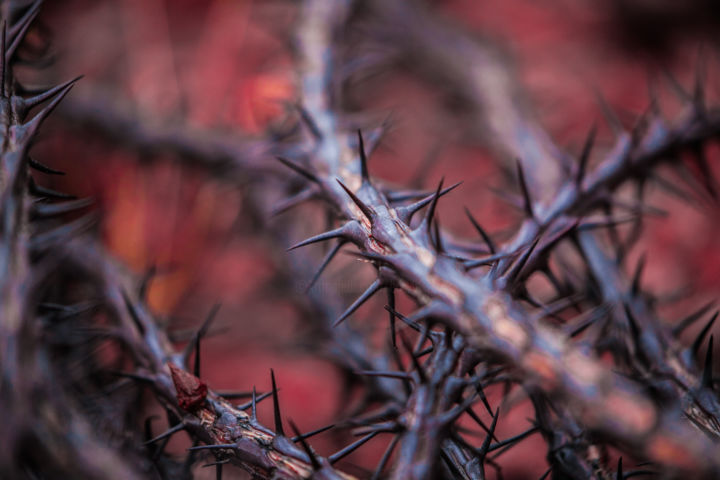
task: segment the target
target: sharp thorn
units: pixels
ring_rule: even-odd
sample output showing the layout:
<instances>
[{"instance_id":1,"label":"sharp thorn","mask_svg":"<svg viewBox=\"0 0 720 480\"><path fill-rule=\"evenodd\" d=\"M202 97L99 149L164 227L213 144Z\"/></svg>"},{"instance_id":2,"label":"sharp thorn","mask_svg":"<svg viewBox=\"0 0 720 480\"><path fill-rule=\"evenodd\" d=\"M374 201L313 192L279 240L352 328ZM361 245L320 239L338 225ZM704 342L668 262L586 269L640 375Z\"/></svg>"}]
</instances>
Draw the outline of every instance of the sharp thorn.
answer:
<instances>
[{"instance_id":1,"label":"sharp thorn","mask_svg":"<svg viewBox=\"0 0 720 480\"><path fill-rule=\"evenodd\" d=\"M533 210L532 201L529 190L527 184L524 172L521 161L517 158L516 164L518 180L523 198L523 208L528 218L534 219L535 217Z\"/></svg>"},{"instance_id":2,"label":"sharp thorn","mask_svg":"<svg viewBox=\"0 0 720 480\"><path fill-rule=\"evenodd\" d=\"M169 437L174 434L184 429L185 425L181 422L159 435L143 443L143 445L149 445L165 438Z\"/></svg>"},{"instance_id":3,"label":"sharp thorn","mask_svg":"<svg viewBox=\"0 0 720 480\"><path fill-rule=\"evenodd\" d=\"M672 333L676 338L680 336L683 331L688 327L704 316L714 305L716 301L710 301L699 309L693 313L683 319L673 328Z\"/></svg>"},{"instance_id":4,"label":"sharp thorn","mask_svg":"<svg viewBox=\"0 0 720 480\"><path fill-rule=\"evenodd\" d=\"M388 307L386 309L389 314L390 330L392 347L395 349L397 348L396 334L396 319L395 308L396 302L394 288L391 286L387 288Z\"/></svg>"},{"instance_id":5,"label":"sharp thorn","mask_svg":"<svg viewBox=\"0 0 720 480\"><path fill-rule=\"evenodd\" d=\"M384 452L382 457L371 478L371 480L379 480L382 474L382 472L387 464L392 453L400 439L400 435L395 435Z\"/></svg>"},{"instance_id":6,"label":"sharp thorn","mask_svg":"<svg viewBox=\"0 0 720 480\"><path fill-rule=\"evenodd\" d=\"M338 253L345 243L345 241L341 239L338 243L329 250L325 256L320 266L314 274L308 285L305 290L306 294L313 287L324 271L329 264L334 258L337 253Z\"/></svg>"},{"instance_id":7,"label":"sharp thorn","mask_svg":"<svg viewBox=\"0 0 720 480\"><path fill-rule=\"evenodd\" d=\"M321 465L318 459L310 447L305 440L305 438L299 432L299 430L293 421L289 420L291 428L295 434L297 439L293 441L300 441L303 449L309 458L312 466L313 470L317 471L321 469Z\"/></svg>"},{"instance_id":8,"label":"sharp thorn","mask_svg":"<svg viewBox=\"0 0 720 480\"><path fill-rule=\"evenodd\" d=\"M356 206L360 209L362 213L366 216L369 221L372 221L375 215L375 213L372 208L367 205L354 194L340 179L336 179L339 184L348 195Z\"/></svg>"},{"instance_id":9,"label":"sharp thorn","mask_svg":"<svg viewBox=\"0 0 720 480\"><path fill-rule=\"evenodd\" d=\"M40 172L53 175L65 175L65 172L58 170L52 168L37 161L32 158L28 157L28 162L30 167Z\"/></svg>"},{"instance_id":10,"label":"sharp thorn","mask_svg":"<svg viewBox=\"0 0 720 480\"><path fill-rule=\"evenodd\" d=\"M365 436L342 449L334 454L327 457L329 463L333 464L351 453L381 432L375 431Z\"/></svg>"},{"instance_id":11,"label":"sharp thorn","mask_svg":"<svg viewBox=\"0 0 720 480\"><path fill-rule=\"evenodd\" d=\"M584 144L583 149L579 158L579 162L577 174L575 181L578 188L581 188L587 167L589 159L594 143L597 131L597 125L593 125Z\"/></svg>"},{"instance_id":12,"label":"sharp thorn","mask_svg":"<svg viewBox=\"0 0 720 480\"><path fill-rule=\"evenodd\" d=\"M245 410L251 407L253 408L253 418L256 418L256 408L258 403L274 394L271 392L267 392L257 396L253 388L253 399L250 401L243 404L237 405L236 408L240 410Z\"/></svg>"},{"instance_id":13,"label":"sharp thorn","mask_svg":"<svg viewBox=\"0 0 720 480\"><path fill-rule=\"evenodd\" d=\"M710 335L705 359L704 368L702 374L702 379L701 383L702 387L711 390L713 390L713 335Z\"/></svg>"},{"instance_id":14,"label":"sharp thorn","mask_svg":"<svg viewBox=\"0 0 720 480\"><path fill-rule=\"evenodd\" d=\"M491 254L496 254L496 247L494 243L490 237L487 233L475 219L467 207L464 207L465 213L475 229L480 235L487 246Z\"/></svg>"},{"instance_id":15,"label":"sharp thorn","mask_svg":"<svg viewBox=\"0 0 720 480\"><path fill-rule=\"evenodd\" d=\"M416 213L426 206L432 203L435 198L435 193L429 194L422 199L409 205L398 207L396 210L399 218L405 223L409 225L415 213ZM462 184L462 182L458 182L444 189L439 192L439 196L442 197Z\"/></svg>"},{"instance_id":16,"label":"sharp thorn","mask_svg":"<svg viewBox=\"0 0 720 480\"><path fill-rule=\"evenodd\" d=\"M333 324L333 327L337 326L345 320L351 315L366 301L379 290L385 286L381 280L377 279L368 288L365 292L362 293Z\"/></svg>"},{"instance_id":17,"label":"sharp thorn","mask_svg":"<svg viewBox=\"0 0 720 480\"><path fill-rule=\"evenodd\" d=\"M495 435L495 431L497 424L499 416L499 406L493 415L492 420L489 431L484 440L481 446L477 452L479 457L484 460L490 450L492 439Z\"/></svg>"},{"instance_id":18,"label":"sharp thorn","mask_svg":"<svg viewBox=\"0 0 720 480\"><path fill-rule=\"evenodd\" d=\"M57 95L65 89L71 86L78 81L84 77L81 75L64 83L51 88L44 92L29 98L24 99L23 102L24 107L28 110L52 98Z\"/></svg>"},{"instance_id":19,"label":"sharp thorn","mask_svg":"<svg viewBox=\"0 0 720 480\"><path fill-rule=\"evenodd\" d=\"M701 347L705 337L710 330L715 321L718 317L719 312L717 310L715 313L703 328L698 335L694 341L691 347L691 351L693 358L696 357Z\"/></svg>"},{"instance_id":20,"label":"sharp thorn","mask_svg":"<svg viewBox=\"0 0 720 480\"><path fill-rule=\"evenodd\" d=\"M275 427L276 435L285 436L282 424L282 420L279 402L278 392L275 377L273 368L271 370L272 395L273 397L273 407Z\"/></svg>"},{"instance_id":21,"label":"sharp thorn","mask_svg":"<svg viewBox=\"0 0 720 480\"><path fill-rule=\"evenodd\" d=\"M229 449L233 449L237 448L237 444L217 444L215 445L208 445L194 446L187 449L191 452L201 450L208 450Z\"/></svg>"},{"instance_id":22,"label":"sharp thorn","mask_svg":"<svg viewBox=\"0 0 720 480\"><path fill-rule=\"evenodd\" d=\"M296 432L296 436L291 438L291 442L296 442L304 440L329 430L335 427L335 424L331 424L311 431L303 434L300 434Z\"/></svg>"},{"instance_id":23,"label":"sharp thorn","mask_svg":"<svg viewBox=\"0 0 720 480\"><path fill-rule=\"evenodd\" d=\"M308 180L319 185L320 181L312 172L301 166L285 158L280 156L274 157L284 165L302 176Z\"/></svg>"},{"instance_id":24,"label":"sharp thorn","mask_svg":"<svg viewBox=\"0 0 720 480\"><path fill-rule=\"evenodd\" d=\"M348 228L346 224L338 228L325 232L319 234L302 241L288 248L287 251L291 251L301 247L320 242L336 238L345 239L348 235Z\"/></svg>"},{"instance_id":25,"label":"sharp thorn","mask_svg":"<svg viewBox=\"0 0 720 480\"><path fill-rule=\"evenodd\" d=\"M368 167L368 162L365 149L364 142L361 130L359 128L357 132L358 138L358 148L360 157L361 175L363 185L371 183L370 182Z\"/></svg>"}]
</instances>

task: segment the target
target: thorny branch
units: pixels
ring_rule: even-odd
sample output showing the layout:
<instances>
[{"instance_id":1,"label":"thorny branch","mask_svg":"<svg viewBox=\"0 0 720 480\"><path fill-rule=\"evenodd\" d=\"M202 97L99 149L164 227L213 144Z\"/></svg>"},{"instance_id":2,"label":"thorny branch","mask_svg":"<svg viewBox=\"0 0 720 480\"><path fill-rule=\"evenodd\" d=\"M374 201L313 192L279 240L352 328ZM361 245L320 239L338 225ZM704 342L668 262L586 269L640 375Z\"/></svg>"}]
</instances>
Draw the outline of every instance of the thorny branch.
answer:
<instances>
[{"instance_id":1,"label":"thorny branch","mask_svg":"<svg viewBox=\"0 0 720 480\"><path fill-rule=\"evenodd\" d=\"M522 439L493 443L497 411L481 448L469 446L453 425L482 395L482 388L499 380L523 385L536 409L536 424L528 433L540 431L547 442L554 476L584 477L609 475L593 446L609 444L667 467L667 474L718 475L717 449L707 436L718 436L718 407L712 379L712 358L703 368L695 363L696 345L689 351L683 350L667 328L658 321L635 280L629 282L599 246L592 229L615 227L613 190L626 183L644 185L659 162L676 162L681 151L693 151L720 133L719 111L694 102L686 115L669 125L654 111L644 127L627 134L620 130L615 145L593 169L588 166L589 147L573 165L516 101L517 88L498 54L434 17L413 3L390 1L370 2L378 18L380 41L391 40L402 53L414 50L420 61L444 66L421 73L446 75L476 103L478 117L490 130L497 149L521 158L517 172L526 218L511 241L496 246L480 228L490 255L475 259L445 243L433 215L443 188L418 203L409 205L369 176L361 137L343 127L336 77L341 30L350 17L351 1L305 1L297 31L297 55L304 133L300 140L290 138L278 149L290 158L282 161L309 181L302 199L321 198L343 219L340 226L303 244L326 240L356 245L360 256L377 267L378 279L337 321L342 322L376 291L401 289L417 302L418 310L407 319L391 308L391 316L421 333L414 348L401 334L401 343L409 353L413 371L387 372L387 360L367 366L368 377L401 379L407 394L406 402L381 381L375 387L394 407L359 423L369 439L381 432L391 432L398 452L390 475L394 478L431 478L441 467L446 475L484 479L484 468L493 464L488 454ZM258 424L255 418L212 393L197 393L203 383L186 372L172 374L168 361L182 372L187 361L174 353L164 334L135 297L122 287L116 268L94 247L82 246L88 252L63 254L102 285L104 303L119 322L120 336L140 366L134 377L150 384L165 407L193 437L208 444L222 462L228 459L261 476L342 478L330 465L330 459L323 459L290 443L277 420L274 432ZM559 242L568 240L583 252L592 276L600 286L600 300L585 300L609 308L592 320L632 334L622 336L621 347L602 346L597 332L574 341L577 325L571 321L562 329L545 323L550 306L542 306L527 290L526 281L534 271L550 275L547 259ZM185 130L142 124L108 116L109 108L94 117L109 132L120 123L132 127L124 134L138 149L168 148L215 171L230 171L249 176L275 171L264 166L259 143L187 135ZM22 339L17 320L28 317L19 288L31 281L29 254L23 251L25 228L13 226L11 218L27 224L30 214L21 174L13 171L12 144L3 156L3 214L12 232L4 232L4 263L13 273L3 276L3 299L16 323L3 323L3 340ZM342 327L328 332L333 344L351 353L352 363L368 355L367 346ZM634 378L629 380L609 370L596 356L607 347ZM180 398L183 377L201 399ZM12 376L12 345L4 345L3 362ZM590 214L603 209L612 215L598 222ZM425 206L429 210L419 223L411 220ZM391 20L413 18L400 28ZM706 434L689 427L682 413ZM85 120L95 113L76 109ZM638 199L635 214L642 211L642 194ZM457 63L460 57L477 61Z\"/></svg>"}]
</instances>

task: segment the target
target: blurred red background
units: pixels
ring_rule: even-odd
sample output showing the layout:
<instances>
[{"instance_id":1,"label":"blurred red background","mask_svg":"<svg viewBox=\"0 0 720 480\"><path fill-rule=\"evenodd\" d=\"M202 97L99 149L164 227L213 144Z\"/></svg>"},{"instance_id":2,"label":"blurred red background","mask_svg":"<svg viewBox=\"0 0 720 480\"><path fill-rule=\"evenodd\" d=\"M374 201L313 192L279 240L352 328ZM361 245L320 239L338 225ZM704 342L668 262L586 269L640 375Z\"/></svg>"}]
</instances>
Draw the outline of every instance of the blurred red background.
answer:
<instances>
[{"instance_id":1,"label":"blurred red background","mask_svg":"<svg viewBox=\"0 0 720 480\"><path fill-rule=\"evenodd\" d=\"M209 385L216 390L269 388L269 368L276 369L284 414L305 430L338 421L337 413L343 406L341 377L332 363L297 344L305 334L302 317L278 276L285 255L306 255L305 251L288 253L265 234L251 213L245 197L246 185L233 179L218 178L165 154L141 155L121 143L70 128L62 113L52 119L38 148L43 161L69 173L64 178L48 178L47 185L96 200L101 217L99 232L112 251L139 274L156 264L161 272L151 285L150 302L155 312L180 330L196 326L215 302L223 303L220 314L202 352L202 374ZM288 105L297 96L290 37L298 6L292 2L237 0L72 0L48 4L36 36L39 47L50 31L56 62L32 79L37 83L55 83L84 73L85 77L66 100L107 97L150 122L220 132L246 139L258 138L287 119ZM677 43L658 54L627 42L618 32L613 10L599 2L507 0L495 2L456 1L433 2L439 13L471 30L505 45L512 54L521 84L528 90L537 116L559 144L576 153L592 123L600 121L599 145L607 145L611 139L595 94L599 91L628 123L648 106L648 84L671 70L685 84L690 86L698 53L695 42ZM461 134L463 119L453 118L434 86L400 69L389 69L353 83L353 96L364 109L382 116L391 112L391 130L370 160L373 175L400 184L410 182L428 165L423 187L431 187L444 174L447 182L464 181L462 187L439 204L443 226L459 235L472 235L461 208L465 204L494 233L512 227L520 217L486 187L502 185L503 179L484 145ZM720 278L719 209L700 211L653 190L648 203L670 211L669 218L647 220L644 239L631 256L649 253L644 282L652 291L669 296L680 287L690 285L683 302L663 307L668 318L716 293ZM537 435L501 458L505 478L534 478L544 473L543 443ZM365 287L363 272L352 259L343 259L326 273L323 281L350 298ZM374 464L387 443L378 439L344 461L346 468ZM500 427L500 439L526 429L528 412L521 406ZM346 435L328 433L312 442L321 453L329 453L349 440ZM357 326L384 316L381 301L373 301L350 320ZM314 206L289 215L308 215L307 233L319 231ZM669 117L679 109L665 87L660 98ZM708 82L708 97L718 98L717 83ZM262 405L261 418L269 421L269 405ZM199 478L210 478L212 472L199 470ZM178 439L175 446L179 453L186 444ZM302 239L302 231L283 246ZM717 67L709 62L709 78ZM282 215L268 222L283 222Z\"/></svg>"}]
</instances>

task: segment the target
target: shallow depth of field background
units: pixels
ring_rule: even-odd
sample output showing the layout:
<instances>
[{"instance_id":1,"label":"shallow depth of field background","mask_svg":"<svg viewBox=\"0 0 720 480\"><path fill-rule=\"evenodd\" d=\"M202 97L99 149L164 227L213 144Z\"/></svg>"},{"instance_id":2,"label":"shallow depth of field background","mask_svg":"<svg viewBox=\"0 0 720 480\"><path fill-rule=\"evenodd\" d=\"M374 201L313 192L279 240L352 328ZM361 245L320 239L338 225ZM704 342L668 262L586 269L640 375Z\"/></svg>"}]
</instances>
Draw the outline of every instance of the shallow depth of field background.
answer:
<instances>
[{"instance_id":1,"label":"shallow depth of field background","mask_svg":"<svg viewBox=\"0 0 720 480\"><path fill-rule=\"evenodd\" d=\"M112 251L139 274L154 264L162 271L150 288L150 303L158 315L169 320L177 332L197 325L216 302L223 304L212 335L204 344L201 373L212 389L268 390L271 366L278 376L283 413L307 431L343 419L336 415L357 396L343 397L341 377L322 353L302 348L308 334L295 301L308 279L279 280L278 272L286 255L303 255L318 263L324 247L314 246L287 254L284 248L323 227L318 205L305 206L266 222L307 219L282 246L263 234L263 220L250 216L244 194L254 178L238 182L215 178L168 155L144 156L92 132L67 125L61 110L49 123L37 148L39 160L68 172L67 177L49 178L42 183L81 196L93 196L100 218L98 232ZM148 121L260 139L267 130L283 125L296 92L290 45L297 4L270 0L74 0L48 3L34 37L40 50L49 37L56 61L33 80L47 85L85 74L66 101L99 98L111 99ZM648 104L648 85L657 78L663 106L670 115L679 111L661 75L664 70L675 72L679 80L690 87L699 50L694 40L685 41L683 32L634 37L625 30L611 1L456 0L432 2L438 13L501 44L511 53L520 82L529 92L536 115L561 146L576 154L593 122L599 122L599 148L608 144L612 136L600 113L596 92L600 92L629 126ZM474 136L435 86L398 68L377 70L353 80L348 90L355 107L381 120L389 116L392 128L369 162L372 175L403 185L422 179L423 187L432 188L443 174L450 184L462 179L464 185L439 203L442 226L459 235L473 235L461 207L468 206L488 230L499 234L515 225L520 216L486 187L508 188L479 137ZM644 239L630 257L648 252L644 284L665 298L681 297L682 302L661 307L667 319L718 294L720 282L720 209L700 211L653 190L648 203L669 210L669 219L648 218ZM505 478L538 478L545 470L543 442L536 435L501 458ZM370 282L372 272L348 256L341 256L316 287L340 290L348 302ZM341 464L352 473L373 465L389 440L380 437ZM387 328L383 302L378 298L360 309L349 322L381 330ZM522 402L500 425L499 439L528 428ZM326 454L351 441L347 434L327 433L312 441L317 451ZM707 95L712 101L718 98L717 61L709 47ZM270 423L269 403L261 405L261 417ZM188 445L178 438L172 444L179 453ZM199 478L210 478L215 472L199 468ZM404 299L399 306L407 313L412 305Z\"/></svg>"}]
</instances>

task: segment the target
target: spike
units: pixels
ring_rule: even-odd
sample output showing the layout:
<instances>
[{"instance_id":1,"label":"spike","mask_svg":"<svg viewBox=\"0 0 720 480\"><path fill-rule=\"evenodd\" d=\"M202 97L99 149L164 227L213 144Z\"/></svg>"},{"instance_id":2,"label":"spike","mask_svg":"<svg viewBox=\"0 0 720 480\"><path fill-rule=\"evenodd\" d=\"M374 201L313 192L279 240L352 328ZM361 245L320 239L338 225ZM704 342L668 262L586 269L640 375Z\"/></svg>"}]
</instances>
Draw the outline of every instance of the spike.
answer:
<instances>
[{"instance_id":1,"label":"spike","mask_svg":"<svg viewBox=\"0 0 720 480\"><path fill-rule=\"evenodd\" d=\"M157 273L157 266L154 264L147 269L145 273L142 277L138 289L138 298L142 300L146 299L150 283Z\"/></svg>"},{"instance_id":2,"label":"spike","mask_svg":"<svg viewBox=\"0 0 720 480\"><path fill-rule=\"evenodd\" d=\"M682 332L688 327L701 318L715 305L715 301L710 301L704 305L699 309L695 312L691 314L683 319L673 328L672 333L675 337L679 337Z\"/></svg>"},{"instance_id":3,"label":"spike","mask_svg":"<svg viewBox=\"0 0 720 480\"><path fill-rule=\"evenodd\" d=\"M624 478L623 470L622 457L619 457L618 462L616 478L616 480L623 480Z\"/></svg>"},{"instance_id":4,"label":"spike","mask_svg":"<svg viewBox=\"0 0 720 480\"><path fill-rule=\"evenodd\" d=\"M335 229L325 232L319 234L302 241L288 248L287 251L291 251L301 247L320 242L336 238L347 239L349 232L349 223Z\"/></svg>"},{"instance_id":5,"label":"spike","mask_svg":"<svg viewBox=\"0 0 720 480\"><path fill-rule=\"evenodd\" d=\"M427 383L428 379L426 373L414 353L414 349L405 336L401 332L400 337L401 341L406 350L409 352L411 361L413 365L413 367L417 372L419 377L420 383Z\"/></svg>"},{"instance_id":6,"label":"spike","mask_svg":"<svg viewBox=\"0 0 720 480\"><path fill-rule=\"evenodd\" d=\"M715 313L703 328L694 341L691 348L692 356L695 357L699 351L705 337L711 328L718 316L719 312L717 310Z\"/></svg>"},{"instance_id":7,"label":"spike","mask_svg":"<svg viewBox=\"0 0 720 480\"><path fill-rule=\"evenodd\" d=\"M126 292L123 288L122 293L124 302L130 316L139 332L141 336L145 335L146 330L143 324L138 311L135 304L131 300Z\"/></svg>"},{"instance_id":8,"label":"spike","mask_svg":"<svg viewBox=\"0 0 720 480\"><path fill-rule=\"evenodd\" d=\"M433 197L426 215L423 219L422 224L425 226L427 237L431 239L432 238L431 231L431 226L435 213L440 194L441 189L444 182L444 178L441 178L435 193Z\"/></svg>"},{"instance_id":9,"label":"spike","mask_svg":"<svg viewBox=\"0 0 720 480\"><path fill-rule=\"evenodd\" d=\"M165 438L167 438L176 433L184 429L185 425L181 422L165 431L165 432L145 442L144 445L149 445Z\"/></svg>"},{"instance_id":10,"label":"spike","mask_svg":"<svg viewBox=\"0 0 720 480\"><path fill-rule=\"evenodd\" d=\"M509 253L499 253L481 258L473 260L466 262L464 266L467 271L482 266L491 264L499 260L517 255L517 252L513 252Z\"/></svg>"},{"instance_id":11,"label":"spike","mask_svg":"<svg viewBox=\"0 0 720 480\"><path fill-rule=\"evenodd\" d=\"M84 77L81 75L64 83L51 88L44 92L29 98L23 99L23 106L28 110L29 110L42 103L54 97L60 93L64 89L69 87Z\"/></svg>"},{"instance_id":12,"label":"spike","mask_svg":"<svg viewBox=\"0 0 720 480\"><path fill-rule=\"evenodd\" d=\"M195 446L188 448L188 451L192 452L200 450L210 450L229 449L233 449L237 448L237 444L218 444L214 445L207 445Z\"/></svg>"},{"instance_id":13,"label":"spike","mask_svg":"<svg viewBox=\"0 0 720 480\"><path fill-rule=\"evenodd\" d=\"M395 309L396 303L394 289L391 285L387 288L388 300L388 305L386 308L389 314L390 328L392 348L397 349L396 334L396 320Z\"/></svg>"},{"instance_id":14,"label":"spike","mask_svg":"<svg viewBox=\"0 0 720 480\"><path fill-rule=\"evenodd\" d=\"M404 206L397 207L396 211L399 218L405 223L409 225L415 213L416 213L426 206L432 203L435 198L435 193L433 193L412 204ZM450 192L462 184L462 182L458 182L444 189L439 192L439 196L441 197Z\"/></svg>"},{"instance_id":15,"label":"spike","mask_svg":"<svg viewBox=\"0 0 720 480\"><path fill-rule=\"evenodd\" d=\"M277 216L288 211L293 208L315 197L318 192L313 188L307 188L285 199L273 208L270 214L272 216Z\"/></svg>"},{"instance_id":16,"label":"spike","mask_svg":"<svg viewBox=\"0 0 720 480\"><path fill-rule=\"evenodd\" d=\"M276 435L284 436L284 433L282 424L282 420L279 403L279 399L274 372L271 368L272 397L273 395L273 407L275 427Z\"/></svg>"},{"instance_id":17,"label":"spike","mask_svg":"<svg viewBox=\"0 0 720 480\"><path fill-rule=\"evenodd\" d=\"M442 239L439 223L439 219L436 218L435 222L433 224L433 242L435 249L438 254L445 254L446 252L443 244Z\"/></svg>"},{"instance_id":18,"label":"spike","mask_svg":"<svg viewBox=\"0 0 720 480\"><path fill-rule=\"evenodd\" d=\"M703 388L706 388L713 391L713 335L710 335L706 355L701 384Z\"/></svg>"},{"instance_id":19,"label":"spike","mask_svg":"<svg viewBox=\"0 0 720 480\"><path fill-rule=\"evenodd\" d=\"M637 296L640 292L640 286L642 274L645 264L646 260L646 256L647 255L643 254L638 261L633 278L631 291L633 296Z\"/></svg>"},{"instance_id":20,"label":"spike","mask_svg":"<svg viewBox=\"0 0 720 480\"><path fill-rule=\"evenodd\" d=\"M354 372L357 375L375 377L379 377L396 379L405 380L412 380L412 375L406 372L386 371L364 370L358 370Z\"/></svg>"},{"instance_id":21,"label":"spike","mask_svg":"<svg viewBox=\"0 0 720 480\"><path fill-rule=\"evenodd\" d=\"M496 248L491 238L481 226L475 219L467 207L464 207L465 212L470 221L476 230L480 235L487 246L491 254L496 254Z\"/></svg>"},{"instance_id":22,"label":"spike","mask_svg":"<svg viewBox=\"0 0 720 480\"><path fill-rule=\"evenodd\" d=\"M552 472L552 467L549 467L545 472L539 479L540 480L546 480Z\"/></svg>"},{"instance_id":23,"label":"spike","mask_svg":"<svg viewBox=\"0 0 720 480\"><path fill-rule=\"evenodd\" d=\"M305 438L299 432L299 430L293 421L289 420L291 428L295 434L297 439L301 442L302 447L309 458L314 471L321 470L321 465L318 459L310 447L305 440Z\"/></svg>"},{"instance_id":24,"label":"spike","mask_svg":"<svg viewBox=\"0 0 720 480\"><path fill-rule=\"evenodd\" d=\"M400 439L400 435L395 435L384 452L382 457L371 478L371 480L379 480L383 470L387 464L392 453Z\"/></svg>"},{"instance_id":25,"label":"spike","mask_svg":"<svg viewBox=\"0 0 720 480\"><path fill-rule=\"evenodd\" d=\"M624 127L615 113L600 92L596 90L596 97L606 121L612 130L615 135L618 136L624 131Z\"/></svg>"},{"instance_id":26,"label":"spike","mask_svg":"<svg viewBox=\"0 0 720 480\"><path fill-rule=\"evenodd\" d=\"M363 185L370 184L370 180L368 168L368 162L365 149L364 144L362 133L359 128L357 132L358 138L358 146L360 158L361 168L361 176Z\"/></svg>"},{"instance_id":27,"label":"spike","mask_svg":"<svg viewBox=\"0 0 720 480\"><path fill-rule=\"evenodd\" d=\"M396 310L392 308L387 304L384 308L389 312L393 314L397 318L398 318L414 330L420 332L420 327L416 323L410 320Z\"/></svg>"},{"instance_id":28,"label":"spike","mask_svg":"<svg viewBox=\"0 0 720 480\"><path fill-rule=\"evenodd\" d=\"M579 164L577 174L575 181L576 185L581 188L587 167L588 162L594 143L597 131L597 126L598 125L594 124L589 132L582 150L579 160Z\"/></svg>"},{"instance_id":29,"label":"spike","mask_svg":"<svg viewBox=\"0 0 720 480\"><path fill-rule=\"evenodd\" d=\"M327 457L330 464L333 464L351 453L381 432L378 431L374 431L358 440L335 453Z\"/></svg>"},{"instance_id":30,"label":"spike","mask_svg":"<svg viewBox=\"0 0 720 480\"><path fill-rule=\"evenodd\" d=\"M200 357L201 353L200 346L202 338L206 335L209 328L216 316L221 306L221 303L216 303L210 311L202 325L195 335L193 339L189 344L193 345L193 347L195 354L193 373L196 377L200 378ZM189 358L189 351L188 356Z\"/></svg>"},{"instance_id":31,"label":"spike","mask_svg":"<svg viewBox=\"0 0 720 480\"><path fill-rule=\"evenodd\" d=\"M351 315L366 301L379 290L385 286L381 280L377 279L370 285L366 291L362 293L344 313L333 323L333 328L341 323Z\"/></svg>"},{"instance_id":32,"label":"spike","mask_svg":"<svg viewBox=\"0 0 720 480\"><path fill-rule=\"evenodd\" d=\"M30 193L36 196L52 198L63 199L76 199L76 196L67 194L46 188L39 185L31 178L28 181L28 186Z\"/></svg>"},{"instance_id":33,"label":"spike","mask_svg":"<svg viewBox=\"0 0 720 480\"><path fill-rule=\"evenodd\" d=\"M45 107L41 110L30 120L22 126L22 130L19 132L24 142L32 138L36 133L40 126L44 121L70 91L74 85L77 78L67 84L55 94L55 98Z\"/></svg>"},{"instance_id":34,"label":"spike","mask_svg":"<svg viewBox=\"0 0 720 480\"><path fill-rule=\"evenodd\" d=\"M533 219L535 218L532 205L532 201L525 177L524 172L521 161L517 158L516 162L517 174L518 180L523 198L523 208L528 218Z\"/></svg>"},{"instance_id":35,"label":"spike","mask_svg":"<svg viewBox=\"0 0 720 480\"><path fill-rule=\"evenodd\" d=\"M468 407L466 411L471 418L488 434L493 436L496 441L499 441L478 415L475 412L472 407ZM492 419L493 414L491 410L490 414Z\"/></svg>"},{"instance_id":36,"label":"spike","mask_svg":"<svg viewBox=\"0 0 720 480\"><path fill-rule=\"evenodd\" d=\"M40 172L48 174L57 175L65 175L65 172L60 171L47 166L29 157L28 158L29 166Z\"/></svg>"},{"instance_id":37,"label":"spike","mask_svg":"<svg viewBox=\"0 0 720 480\"><path fill-rule=\"evenodd\" d=\"M298 104L296 106L300 115L302 121L308 128L313 136L317 140L322 140L322 134L320 130L314 120L306 109L302 105Z\"/></svg>"},{"instance_id":38,"label":"spike","mask_svg":"<svg viewBox=\"0 0 720 480\"><path fill-rule=\"evenodd\" d=\"M333 248L328 251L321 264L317 271L314 274L311 280L305 290L306 293L309 292L322 274L326 268L343 246L345 243L345 241L341 239Z\"/></svg>"},{"instance_id":39,"label":"spike","mask_svg":"<svg viewBox=\"0 0 720 480\"><path fill-rule=\"evenodd\" d=\"M509 284L513 283L520 278L523 269L527 263L533 252L538 244L540 239L536 238L530 246L522 256L518 260L507 275L507 283Z\"/></svg>"},{"instance_id":40,"label":"spike","mask_svg":"<svg viewBox=\"0 0 720 480\"><path fill-rule=\"evenodd\" d=\"M489 447L488 451L491 452L499 449L516 443L535 433L540 431L540 428L537 426L533 426L533 427L519 434L492 445Z\"/></svg>"},{"instance_id":41,"label":"spike","mask_svg":"<svg viewBox=\"0 0 720 480\"><path fill-rule=\"evenodd\" d=\"M304 440L329 430L335 427L335 424L331 424L326 426L313 430L304 434L300 434L296 432L296 436L292 437L291 440L292 442L296 442Z\"/></svg>"},{"instance_id":42,"label":"spike","mask_svg":"<svg viewBox=\"0 0 720 480\"><path fill-rule=\"evenodd\" d=\"M499 406L496 410L491 423L488 434L486 436L481 446L477 451L479 457L484 460L486 456L489 452L492 439L495 435L495 431L497 424L499 416Z\"/></svg>"},{"instance_id":43,"label":"spike","mask_svg":"<svg viewBox=\"0 0 720 480\"><path fill-rule=\"evenodd\" d=\"M31 213L31 218L44 218L53 217L76 211L84 208L94 203L94 199L89 198L84 199L70 200L70 201L55 203L37 203L32 206Z\"/></svg>"},{"instance_id":44,"label":"spike","mask_svg":"<svg viewBox=\"0 0 720 480\"><path fill-rule=\"evenodd\" d=\"M22 41L30 25L37 15L39 11L42 0L38 0L33 4L29 10L10 30L10 37L12 41L6 52L6 61L9 62Z\"/></svg>"},{"instance_id":45,"label":"spike","mask_svg":"<svg viewBox=\"0 0 720 480\"><path fill-rule=\"evenodd\" d=\"M639 343L641 332L640 328L635 317L632 312L631 308L627 303L623 303L623 305L626 315L631 332L631 333L636 345Z\"/></svg>"},{"instance_id":46,"label":"spike","mask_svg":"<svg viewBox=\"0 0 720 480\"><path fill-rule=\"evenodd\" d=\"M374 218L375 214L374 210L357 197L348 187L344 185L340 179L336 179L345 192L346 192L353 202L361 211L367 218L370 222Z\"/></svg>"},{"instance_id":47,"label":"spike","mask_svg":"<svg viewBox=\"0 0 720 480\"><path fill-rule=\"evenodd\" d=\"M663 72L664 76L673 92L678 100L682 103L692 101L692 96L680 83L671 73L666 70Z\"/></svg>"},{"instance_id":48,"label":"spike","mask_svg":"<svg viewBox=\"0 0 720 480\"><path fill-rule=\"evenodd\" d=\"M302 176L311 182L319 184L320 182L316 175L309 170L285 158L280 156L274 157L284 165Z\"/></svg>"}]
</instances>

